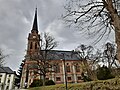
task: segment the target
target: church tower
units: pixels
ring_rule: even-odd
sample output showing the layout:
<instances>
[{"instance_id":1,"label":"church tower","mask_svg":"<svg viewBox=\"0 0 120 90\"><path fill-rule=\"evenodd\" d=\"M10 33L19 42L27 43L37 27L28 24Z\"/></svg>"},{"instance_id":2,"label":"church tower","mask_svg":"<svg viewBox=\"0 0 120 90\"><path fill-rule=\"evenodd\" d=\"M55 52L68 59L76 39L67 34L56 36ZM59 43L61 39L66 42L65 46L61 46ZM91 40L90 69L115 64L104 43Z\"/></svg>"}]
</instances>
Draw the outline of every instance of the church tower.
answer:
<instances>
[{"instance_id":1,"label":"church tower","mask_svg":"<svg viewBox=\"0 0 120 90\"><path fill-rule=\"evenodd\" d=\"M34 79L33 74L34 76L34 68L32 67L35 63L35 61L36 60L32 59L32 55L33 56L39 55L40 49L40 35L38 30L37 15L37 9L36 7L34 18L32 29L28 36L28 40L27 49L25 57L24 62L22 73L21 82L20 83L20 87L23 88L26 86L26 87L30 87L29 86L33 80Z\"/></svg>"},{"instance_id":2,"label":"church tower","mask_svg":"<svg viewBox=\"0 0 120 90\"><path fill-rule=\"evenodd\" d=\"M33 25L31 32L30 34L29 32L28 39L27 52L28 57L30 55L35 55L39 53L40 47L40 34L38 34L38 30L37 19L37 9L36 7L35 13Z\"/></svg>"}]
</instances>

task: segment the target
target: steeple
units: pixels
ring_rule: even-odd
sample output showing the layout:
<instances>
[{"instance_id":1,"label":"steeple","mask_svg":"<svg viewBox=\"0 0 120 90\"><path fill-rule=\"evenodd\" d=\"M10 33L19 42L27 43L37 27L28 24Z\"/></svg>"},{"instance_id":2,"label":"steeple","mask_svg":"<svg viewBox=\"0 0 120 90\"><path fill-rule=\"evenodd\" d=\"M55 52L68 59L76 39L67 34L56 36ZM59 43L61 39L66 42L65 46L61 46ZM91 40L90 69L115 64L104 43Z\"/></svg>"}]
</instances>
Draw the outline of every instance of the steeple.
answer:
<instances>
[{"instance_id":1,"label":"steeple","mask_svg":"<svg viewBox=\"0 0 120 90\"><path fill-rule=\"evenodd\" d=\"M37 9L36 7L35 14L33 24L33 25L32 29L28 36L28 40L27 51L27 55L35 54L39 53L40 47L40 34L38 32L37 19Z\"/></svg>"},{"instance_id":2,"label":"steeple","mask_svg":"<svg viewBox=\"0 0 120 90\"><path fill-rule=\"evenodd\" d=\"M37 19L37 9L36 7L35 13L33 25L32 30L36 30L38 32Z\"/></svg>"}]
</instances>

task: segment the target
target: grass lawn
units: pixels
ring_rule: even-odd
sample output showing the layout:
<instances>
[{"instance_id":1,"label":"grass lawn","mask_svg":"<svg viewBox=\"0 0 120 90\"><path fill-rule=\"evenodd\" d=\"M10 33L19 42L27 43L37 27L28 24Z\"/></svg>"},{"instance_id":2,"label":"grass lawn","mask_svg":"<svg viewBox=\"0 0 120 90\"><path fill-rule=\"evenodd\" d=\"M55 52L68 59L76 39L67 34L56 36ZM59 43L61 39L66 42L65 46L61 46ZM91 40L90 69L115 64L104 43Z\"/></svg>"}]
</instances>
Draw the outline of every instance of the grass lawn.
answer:
<instances>
[{"instance_id":1,"label":"grass lawn","mask_svg":"<svg viewBox=\"0 0 120 90\"><path fill-rule=\"evenodd\" d=\"M100 80L96 81L86 82L74 84L68 84L68 90L120 90L120 78L113 78L115 79L104 80ZM27 90L65 90L65 85L63 84L56 84L58 85L44 86L45 87L41 86L41 87L30 88Z\"/></svg>"}]
</instances>

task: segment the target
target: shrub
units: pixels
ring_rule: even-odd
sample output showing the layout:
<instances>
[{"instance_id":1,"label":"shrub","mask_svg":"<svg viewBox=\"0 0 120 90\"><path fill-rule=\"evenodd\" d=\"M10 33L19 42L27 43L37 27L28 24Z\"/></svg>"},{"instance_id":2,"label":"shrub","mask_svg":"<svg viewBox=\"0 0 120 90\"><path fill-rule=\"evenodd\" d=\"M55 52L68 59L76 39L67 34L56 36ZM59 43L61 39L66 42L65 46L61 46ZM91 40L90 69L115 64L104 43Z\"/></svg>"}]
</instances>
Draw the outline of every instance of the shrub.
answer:
<instances>
[{"instance_id":1,"label":"shrub","mask_svg":"<svg viewBox=\"0 0 120 90\"><path fill-rule=\"evenodd\" d=\"M54 81L52 80L47 80L45 83L45 85L55 85Z\"/></svg>"},{"instance_id":2,"label":"shrub","mask_svg":"<svg viewBox=\"0 0 120 90\"><path fill-rule=\"evenodd\" d=\"M98 68L97 77L99 80L104 80L114 78L114 77L111 73L110 69L105 66L100 67Z\"/></svg>"},{"instance_id":3,"label":"shrub","mask_svg":"<svg viewBox=\"0 0 120 90\"><path fill-rule=\"evenodd\" d=\"M30 87L38 87L43 85L43 81L38 79L36 80L35 80L31 83Z\"/></svg>"}]
</instances>

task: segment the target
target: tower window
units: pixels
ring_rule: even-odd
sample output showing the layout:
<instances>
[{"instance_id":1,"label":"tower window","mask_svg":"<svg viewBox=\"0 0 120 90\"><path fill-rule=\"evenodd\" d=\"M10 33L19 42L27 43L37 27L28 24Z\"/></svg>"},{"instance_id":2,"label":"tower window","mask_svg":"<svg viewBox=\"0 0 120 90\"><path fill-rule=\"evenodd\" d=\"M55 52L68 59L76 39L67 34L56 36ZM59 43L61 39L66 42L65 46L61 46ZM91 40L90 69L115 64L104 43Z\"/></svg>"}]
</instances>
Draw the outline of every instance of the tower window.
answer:
<instances>
[{"instance_id":1,"label":"tower window","mask_svg":"<svg viewBox=\"0 0 120 90\"><path fill-rule=\"evenodd\" d=\"M32 41L30 44L30 49L32 49L33 45L32 46Z\"/></svg>"},{"instance_id":2,"label":"tower window","mask_svg":"<svg viewBox=\"0 0 120 90\"><path fill-rule=\"evenodd\" d=\"M37 49L37 43L35 43L35 49Z\"/></svg>"}]
</instances>

